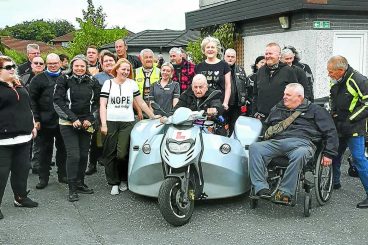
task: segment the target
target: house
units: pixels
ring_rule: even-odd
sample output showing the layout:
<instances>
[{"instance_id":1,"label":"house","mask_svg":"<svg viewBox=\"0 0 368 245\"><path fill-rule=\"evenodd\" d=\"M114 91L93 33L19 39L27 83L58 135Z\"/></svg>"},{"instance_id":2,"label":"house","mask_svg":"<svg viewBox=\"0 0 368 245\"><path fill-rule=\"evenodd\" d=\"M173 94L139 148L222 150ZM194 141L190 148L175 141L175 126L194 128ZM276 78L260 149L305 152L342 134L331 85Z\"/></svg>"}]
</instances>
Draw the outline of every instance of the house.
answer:
<instances>
[{"instance_id":1,"label":"house","mask_svg":"<svg viewBox=\"0 0 368 245\"><path fill-rule=\"evenodd\" d=\"M292 45L300 52L303 62L310 65L315 77L314 89L316 98L327 96L329 88L326 66L327 60L333 55L339 54L345 56L353 68L367 75L368 69L367 54L368 36L368 0L362 0L349 1L343 0L275 0L271 1L261 0L200 0L200 9L186 13L186 28L192 30L225 23L235 23L238 44L236 49L241 55L240 63L244 65L246 71L250 74L250 66L258 55L263 54L267 43L276 42L282 47Z\"/></svg>"},{"instance_id":2,"label":"house","mask_svg":"<svg viewBox=\"0 0 368 245\"><path fill-rule=\"evenodd\" d=\"M186 47L189 41L193 41L197 40L200 36L200 31L182 30L184 31L176 30L172 30L166 29L164 30L146 30L127 37L125 40L128 45L128 53L132 55L139 55L140 51L146 48L150 48L155 54L155 55L162 54L165 61L169 61L169 52L171 48L176 47ZM115 52L114 42L102 46L100 49L108 49L113 52Z\"/></svg>"},{"instance_id":3,"label":"house","mask_svg":"<svg viewBox=\"0 0 368 245\"><path fill-rule=\"evenodd\" d=\"M27 53L26 49L27 45L33 43L38 44L42 53L49 53L53 51L56 47L45 43L40 41L30 40L24 40L18 39L8 36L1 36L0 39L1 44L6 48L22 53L26 55Z\"/></svg>"},{"instance_id":4,"label":"house","mask_svg":"<svg viewBox=\"0 0 368 245\"><path fill-rule=\"evenodd\" d=\"M74 31L69 33L68 33L64 35L57 37L49 41L55 46L60 47L67 48L69 47L71 42L72 42L74 38L75 33Z\"/></svg>"}]
</instances>

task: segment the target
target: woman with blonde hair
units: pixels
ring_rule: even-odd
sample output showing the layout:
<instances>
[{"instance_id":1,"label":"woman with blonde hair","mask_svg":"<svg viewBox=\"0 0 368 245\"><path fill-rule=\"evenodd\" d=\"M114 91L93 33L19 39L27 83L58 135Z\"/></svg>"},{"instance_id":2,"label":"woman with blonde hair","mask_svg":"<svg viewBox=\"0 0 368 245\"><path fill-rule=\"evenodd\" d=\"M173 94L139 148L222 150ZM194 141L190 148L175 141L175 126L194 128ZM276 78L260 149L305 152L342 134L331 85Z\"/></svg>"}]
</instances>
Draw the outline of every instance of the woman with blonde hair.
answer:
<instances>
[{"instance_id":1,"label":"woman with blonde hair","mask_svg":"<svg viewBox=\"0 0 368 245\"><path fill-rule=\"evenodd\" d=\"M221 90L222 93L221 98L222 103L225 110L228 110L229 106L229 101L231 93L231 70L228 64L224 61L218 58L218 54L219 56L221 51L221 46L220 41L216 38L210 36L203 39L201 46L202 53L206 56L206 60L196 65L195 70L195 74L201 74L205 75L208 83L209 87L217 90Z\"/></svg>"},{"instance_id":2,"label":"woman with blonde hair","mask_svg":"<svg viewBox=\"0 0 368 245\"><path fill-rule=\"evenodd\" d=\"M38 206L38 203L33 201L28 197L27 186L27 182L30 166L29 152L30 150L30 142L32 138L36 137L37 131L34 125L34 118L31 110L30 99L27 91L18 79L16 75L16 65L10 57L4 56L0 56L0 205L2 200L10 172L11 174L10 181L14 196L14 207L27 207L32 208ZM3 216L0 209L0 220Z\"/></svg>"},{"instance_id":3,"label":"woman with blonde hair","mask_svg":"<svg viewBox=\"0 0 368 245\"><path fill-rule=\"evenodd\" d=\"M102 88L100 96L100 107L101 133L106 135L103 148L103 161L105 168L105 172L108 184L112 186L111 193L113 195L119 194L119 190L123 191L127 190L127 177L128 163L127 158L129 150L130 134L134 124L133 102L137 103L140 108L151 118L154 118L154 114L141 97L137 83L133 79L133 69L131 64L126 58L120 58L117 62L111 72L114 78L106 81Z\"/></svg>"}]
</instances>

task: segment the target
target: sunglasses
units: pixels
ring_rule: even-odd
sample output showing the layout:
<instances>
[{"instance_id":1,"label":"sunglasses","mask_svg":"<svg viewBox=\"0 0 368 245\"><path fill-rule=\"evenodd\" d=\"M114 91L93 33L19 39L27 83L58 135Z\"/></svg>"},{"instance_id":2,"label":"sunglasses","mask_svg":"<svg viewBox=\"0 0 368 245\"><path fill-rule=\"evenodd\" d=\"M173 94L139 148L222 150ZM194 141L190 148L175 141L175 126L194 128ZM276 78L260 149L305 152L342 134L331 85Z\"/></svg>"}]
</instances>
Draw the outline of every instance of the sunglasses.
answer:
<instances>
[{"instance_id":1,"label":"sunglasses","mask_svg":"<svg viewBox=\"0 0 368 245\"><path fill-rule=\"evenodd\" d=\"M16 65L14 64L12 65L7 65L3 67L0 67L0 69L11 70L12 69L16 69Z\"/></svg>"},{"instance_id":2,"label":"sunglasses","mask_svg":"<svg viewBox=\"0 0 368 245\"><path fill-rule=\"evenodd\" d=\"M44 63L42 62L33 62L33 64L38 65L44 65Z\"/></svg>"}]
</instances>

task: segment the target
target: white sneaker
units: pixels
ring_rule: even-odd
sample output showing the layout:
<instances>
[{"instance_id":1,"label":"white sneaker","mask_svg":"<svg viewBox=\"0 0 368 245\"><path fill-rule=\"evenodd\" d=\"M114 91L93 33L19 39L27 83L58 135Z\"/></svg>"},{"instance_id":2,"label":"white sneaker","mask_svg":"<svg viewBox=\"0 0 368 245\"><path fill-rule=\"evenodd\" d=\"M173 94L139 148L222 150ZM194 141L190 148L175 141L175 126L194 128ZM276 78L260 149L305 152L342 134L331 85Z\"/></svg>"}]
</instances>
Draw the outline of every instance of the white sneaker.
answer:
<instances>
[{"instance_id":1,"label":"white sneaker","mask_svg":"<svg viewBox=\"0 0 368 245\"><path fill-rule=\"evenodd\" d=\"M113 185L111 191L111 195L118 195L119 193L119 186L117 185Z\"/></svg>"},{"instance_id":2,"label":"white sneaker","mask_svg":"<svg viewBox=\"0 0 368 245\"><path fill-rule=\"evenodd\" d=\"M119 186L119 190L122 191L122 192L127 190L128 189L127 182L121 182Z\"/></svg>"}]
</instances>

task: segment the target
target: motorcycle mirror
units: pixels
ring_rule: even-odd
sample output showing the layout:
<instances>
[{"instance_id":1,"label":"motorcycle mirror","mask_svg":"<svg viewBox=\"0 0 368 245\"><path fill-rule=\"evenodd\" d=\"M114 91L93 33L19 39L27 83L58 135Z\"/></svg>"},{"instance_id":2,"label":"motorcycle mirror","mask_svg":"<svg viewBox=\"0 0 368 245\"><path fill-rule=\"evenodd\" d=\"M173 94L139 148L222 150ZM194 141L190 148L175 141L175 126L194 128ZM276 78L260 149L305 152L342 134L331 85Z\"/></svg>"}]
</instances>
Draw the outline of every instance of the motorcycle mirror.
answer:
<instances>
[{"instance_id":1,"label":"motorcycle mirror","mask_svg":"<svg viewBox=\"0 0 368 245\"><path fill-rule=\"evenodd\" d=\"M204 101L197 107L199 108L208 101L214 97L221 93L221 91L219 90L215 90L213 91L212 91L205 101Z\"/></svg>"},{"instance_id":2,"label":"motorcycle mirror","mask_svg":"<svg viewBox=\"0 0 368 245\"><path fill-rule=\"evenodd\" d=\"M151 102L151 107L154 109L163 113L163 116L168 116L168 113L161 108L160 105L155 102Z\"/></svg>"}]
</instances>

